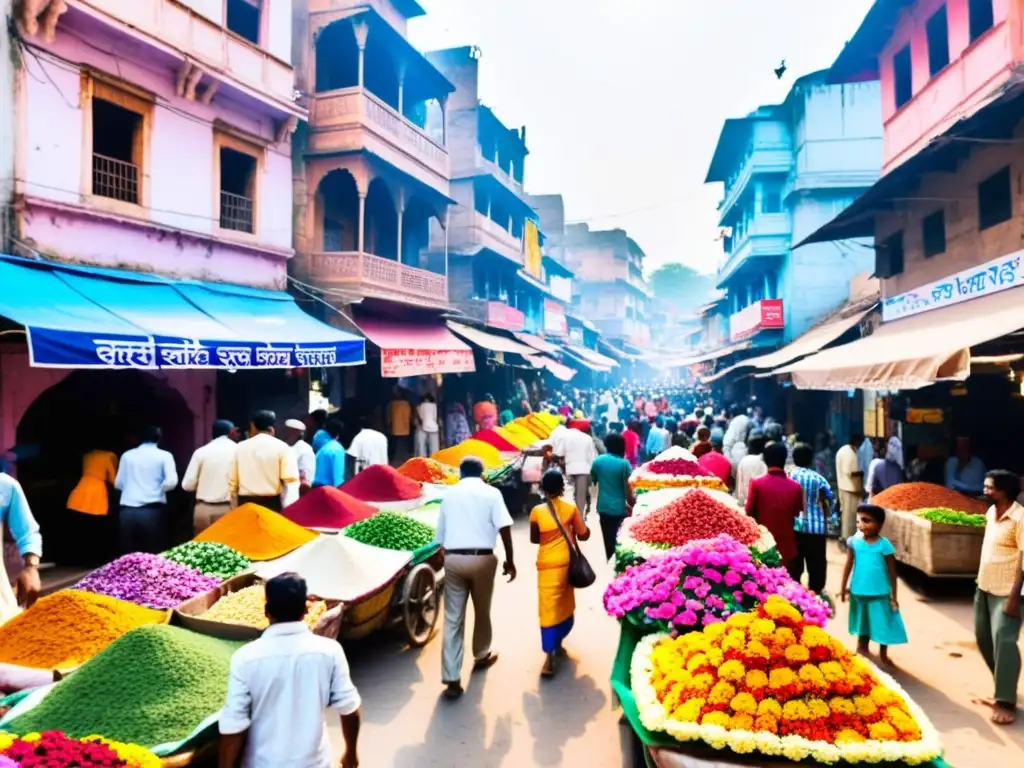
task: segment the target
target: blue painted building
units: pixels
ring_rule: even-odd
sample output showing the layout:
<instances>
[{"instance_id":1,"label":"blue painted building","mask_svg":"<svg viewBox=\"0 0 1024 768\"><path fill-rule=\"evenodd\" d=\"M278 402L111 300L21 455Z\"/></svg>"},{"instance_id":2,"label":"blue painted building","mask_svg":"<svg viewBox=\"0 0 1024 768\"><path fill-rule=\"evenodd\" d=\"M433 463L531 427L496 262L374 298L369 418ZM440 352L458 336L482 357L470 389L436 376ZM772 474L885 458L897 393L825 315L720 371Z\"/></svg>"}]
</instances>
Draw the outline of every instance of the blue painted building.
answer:
<instances>
[{"instance_id":1,"label":"blue painted building","mask_svg":"<svg viewBox=\"0 0 1024 768\"><path fill-rule=\"evenodd\" d=\"M826 70L798 78L783 104L762 106L743 118L725 121L705 183L724 183L724 196L719 205L724 253L718 275L718 287L728 293L729 343L751 342L757 349L787 344L846 301L852 276L874 270L873 242L869 239L840 241L790 248L833 218L877 180L882 157L882 131L878 82L825 85Z\"/></svg>"}]
</instances>

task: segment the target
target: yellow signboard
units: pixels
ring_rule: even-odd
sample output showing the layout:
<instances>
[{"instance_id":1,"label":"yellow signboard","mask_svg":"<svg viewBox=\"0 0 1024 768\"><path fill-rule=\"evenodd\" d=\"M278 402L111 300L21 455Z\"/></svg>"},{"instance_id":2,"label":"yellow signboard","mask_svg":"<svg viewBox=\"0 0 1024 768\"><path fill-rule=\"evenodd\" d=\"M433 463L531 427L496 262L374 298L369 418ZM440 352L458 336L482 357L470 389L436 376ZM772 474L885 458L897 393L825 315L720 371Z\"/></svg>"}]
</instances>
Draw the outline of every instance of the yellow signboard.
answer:
<instances>
[{"instance_id":1,"label":"yellow signboard","mask_svg":"<svg viewBox=\"0 0 1024 768\"><path fill-rule=\"evenodd\" d=\"M524 226L525 258L524 268L526 272L539 279L542 279L542 259L538 229L535 221L527 219Z\"/></svg>"}]
</instances>

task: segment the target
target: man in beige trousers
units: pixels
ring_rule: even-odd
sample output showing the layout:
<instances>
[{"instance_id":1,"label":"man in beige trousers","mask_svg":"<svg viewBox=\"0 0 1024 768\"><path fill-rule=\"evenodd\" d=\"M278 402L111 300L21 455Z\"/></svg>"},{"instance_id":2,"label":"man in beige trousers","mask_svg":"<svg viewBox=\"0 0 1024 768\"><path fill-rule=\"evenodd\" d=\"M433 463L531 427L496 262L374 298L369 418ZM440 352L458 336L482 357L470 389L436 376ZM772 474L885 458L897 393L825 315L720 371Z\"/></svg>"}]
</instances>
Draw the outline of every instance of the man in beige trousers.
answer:
<instances>
[{"instance_id":1,"label":"man in beige trousers","mask_svg":"<svg viewBox=\"0 0 1024 768\"><path fill-rule=\"evenodd\" d=\"M840 546L845 550L847 540L856 533L857 516L856 512L864 497L864 478L867 468L859 466L858 451L865 438L860 434L853 434L848 444L841 447L836 454L836 473L841 511L841 531Z\"/></svg>"},{"instance_id":2,"label":"man in beige trousers","mask_svg":"<svg viewBox=\"0 0 1024 768\"><path fill-rule=\"evenodd\" d=\"M464 693L461 680L464 652L464 627L468 601L472 599L475 616L472 644L474 671L490 668L499 656L491 651L492 634L490 608L498 562L494 550L498 535L502 539L505 555L502 571L512 581L516 578L511 533L512 520L500 492L483 481L483 464L478 458L466 457L460 465L461 480L449 492L442 501L437 529L437 541L443 549L445 570L442 681L446 687L444 694L448 699L456 699Z\"/></svg>"},{"instance_id":3,"label":"man in beige trousers","mask_svg":"<svg viewBox=\"0 0 1024 768\"><path fill-rule=\"evenodd\" d=\"M232 422L221 419L214 422L211 441L194 452L181 483L183 491L195 494L193 530L196 536L231 510L228 482L231 467L235 460L237 448L235 440L237 430Z\"/></svg>"}]
</instances>

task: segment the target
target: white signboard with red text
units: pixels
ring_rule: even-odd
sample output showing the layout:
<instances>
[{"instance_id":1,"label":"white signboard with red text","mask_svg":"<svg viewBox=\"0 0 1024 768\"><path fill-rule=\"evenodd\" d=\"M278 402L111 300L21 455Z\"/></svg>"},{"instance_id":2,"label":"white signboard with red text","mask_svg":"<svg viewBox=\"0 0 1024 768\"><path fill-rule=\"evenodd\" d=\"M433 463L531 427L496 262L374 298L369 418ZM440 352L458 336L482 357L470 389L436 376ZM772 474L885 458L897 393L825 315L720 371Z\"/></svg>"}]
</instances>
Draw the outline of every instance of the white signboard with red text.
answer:
<instances>
[{"instance_id":1,"label":"white signboard with red text","mask_svg":"<svg viewBox=\"0 0 1024 768\"><path fill-rule=\"evenodd\" d=\"M784 318L783 303L781 299L765 299L756 302L731 316L729 321L730 341L736 341L751 337L762 330L771 329L780 329L784 327Z\"/></svg>"},{"instance_id":2,"label":"white signboard with red text","mask_svg":"<svg viewBox=\"0 0 1024 768\"><path fill-rule=\"evenodd\" d=\"M543 308L544 313L543 328L544 333L559 336L565 336L568 332L567 321L564 309L559 303L545 298Z\"/></svg>"},{"instance_id":3,"label":"white signboard with red text","mask_svg":"<svg viewBox=\"0 0 1024 768\"><path fill-rule=\"evenodd\" d=\"M454 350L408 349L381 349L381 374L383 378L396 378L443 373L468 373L476 371L472 350L467 348Z\"/></svg>"}]
</instances>

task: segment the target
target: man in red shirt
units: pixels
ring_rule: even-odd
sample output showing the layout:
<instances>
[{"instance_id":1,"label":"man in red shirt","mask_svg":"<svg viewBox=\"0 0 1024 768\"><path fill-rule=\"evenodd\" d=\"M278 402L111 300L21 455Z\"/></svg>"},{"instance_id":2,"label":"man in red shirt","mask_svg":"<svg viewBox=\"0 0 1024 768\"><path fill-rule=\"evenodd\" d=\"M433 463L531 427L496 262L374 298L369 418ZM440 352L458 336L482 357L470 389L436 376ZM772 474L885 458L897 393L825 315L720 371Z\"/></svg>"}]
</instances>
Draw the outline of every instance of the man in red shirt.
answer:
<instances>
[{"instance_id":1,"label":"man in red shirt","mask_svg":"<svg viewBox=\"0 0 1024 768\"><path fill-rule=\"evenodd\" d=\"M795 522L804 509L804 496L800 484L786 476L784 468L788 453L786 445L781 442L774 442L764 448L763 459L768 469L768 474L751 481L746 502L746 510L749 515L767 528L776 541L777 550L786 566L797 554Z\"/></svg>"},{"instance_id":2,"label":"man in red shirt","mask_svg":"<svg viewBox=\"0 0 1024 768\"><path fill-rule=\"evenodd\" d=\"M728 488L732 489L732 465L728 458L721 453L721 444L712 443L712 450L704 454L698 458L699 465L718 477Z\"/></svg>"}]
</instances>

